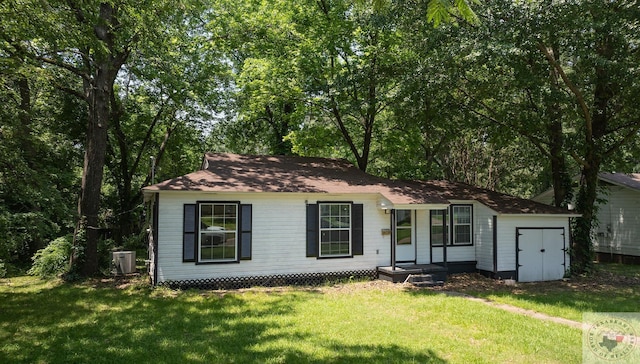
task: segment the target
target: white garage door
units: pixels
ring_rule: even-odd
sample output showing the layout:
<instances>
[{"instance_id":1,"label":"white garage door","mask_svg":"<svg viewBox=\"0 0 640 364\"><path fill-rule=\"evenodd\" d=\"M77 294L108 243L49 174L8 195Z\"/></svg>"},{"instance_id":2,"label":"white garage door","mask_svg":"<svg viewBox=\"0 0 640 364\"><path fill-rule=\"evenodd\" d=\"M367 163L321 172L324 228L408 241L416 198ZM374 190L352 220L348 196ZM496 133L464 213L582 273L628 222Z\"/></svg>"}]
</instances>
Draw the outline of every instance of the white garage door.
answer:
<instances>
[{"instance_id":1,"label":"white garage door","mask_svg":"<svg viewBox=\"0 0 640 364\"><path fill-rule=\"evenodd\" d=\"M517 242L516 246L518 261L518 281L525 282L554 280L563 279L566 267L565 254L565 236L564 228L517 228Z\"/></svg>"}]
</instances>

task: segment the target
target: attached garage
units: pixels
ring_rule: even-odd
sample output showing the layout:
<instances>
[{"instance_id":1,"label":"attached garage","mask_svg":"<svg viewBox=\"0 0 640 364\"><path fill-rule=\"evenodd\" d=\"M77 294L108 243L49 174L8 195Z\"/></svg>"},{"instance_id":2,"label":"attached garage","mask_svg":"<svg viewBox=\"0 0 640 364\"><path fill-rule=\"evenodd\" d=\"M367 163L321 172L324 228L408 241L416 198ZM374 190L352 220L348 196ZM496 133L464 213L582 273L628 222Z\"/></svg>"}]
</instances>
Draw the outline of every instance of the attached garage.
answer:
<instances>
[{"instance_id":1,"label":"attached garage","mask_svg":"<svg viewBox=\"0 0 640 364\"><path fill-rule=\"evenodd\" d=\"M567 246L565 232L565 228L516 228L516 248L517 280L521 282L527 282L557 280L563 278L567 269L567 258L566 260Z\"/></svg>"}]
</instances>

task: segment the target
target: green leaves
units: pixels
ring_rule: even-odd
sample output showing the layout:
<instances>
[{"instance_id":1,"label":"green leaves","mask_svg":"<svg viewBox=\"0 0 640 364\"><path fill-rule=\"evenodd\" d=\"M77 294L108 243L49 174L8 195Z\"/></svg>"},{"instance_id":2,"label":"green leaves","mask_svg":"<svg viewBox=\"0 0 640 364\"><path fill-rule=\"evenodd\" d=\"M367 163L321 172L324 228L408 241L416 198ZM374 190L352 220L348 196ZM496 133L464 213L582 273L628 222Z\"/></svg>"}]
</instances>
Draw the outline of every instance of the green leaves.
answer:
<instances>
[{"instance_id":1,"label":"green leaves","mask_svg":"<svg viewBox=\"0 0 640 364\"><path fill-rule=\"evenodd\" d=\"M433 23L437 27L444 21L448 22L450 19L449 9L451 5L450 0L430 0L427 10L427 20Z\"/></svg>"},{"instance_id":2,"label":"green leaves","mask_svg":"<svg viewBox=\"0 0 640 364\"><path fill-rule=\"evenodd\" d=\"M3 122L0 128L0 237L0 259L10 263L21 265L29 263L31 255L62 232L66 232L72 225L75 195L79 182L79 175L74 167L80 164L80 155L74 144L71 130L63 130L75 115L66 111L68 100L60 96L38 72L30 73L31 67L17 67L0 74L0 102L3 106L0 110L0 118Z\"/></svg>"},{"instance_id":3,"label":"green leaves","mask_svg":"<svg viewBox=\"0 0 640 364\"><path fill-rule=\"evenodd\" d=\"M90 2L8 0L0 4L0 62L2 118L5 122L0 129L0 230L11 232L11 252L40 245L67 228L74 209L80 158L85 144L92 91L98 68L112 73L107 124L111 124L103 198L107 208L96 214L127 220L126 212L138 207L139 187L148 182L149 157L158 157L157 178L168 178L194 170L203 151L319 155L348 158L370 172L391 177L458 179L526 196L548 185L552 171L576 174L588 148L597 151L607 169L630 169L637 165L639 97L638 8L627 2L492 1L458 0L403 1L376 0L300 1L223 0L207 3L195 0ZM99 9L109 4L118 19L108 27ZM31 92L18 85L20 75L28 80ZM596 119L603 114L602 123L585 123L584 116ZM37 229L18 227L38 219ZM589 133L599 137L590 145L584 140Z\"/></svg>"},{"instance_id":4,"label":"green leaves","mask_svg":"<svg viewBox=\"0 0 640 364\"><path fill-rule=\"evenodd\" d=\"M472 23L476 23L478 19L467 0L442 0L429 0L427 11L427 20L437 27L444 23L450 22L452 20L452 16L458 17L462 20ZM472 0L473 3L478 4L480 3L476 0Z\"/></svg>"},{"instance_id":5,"label":"green leaves","mask_svg":"<svg viewBox=\"0 0 640 364\"><path fill-rule=\"evenodd\" d=\"M64 236L54 240L44 248L37 251L33 258L33 266L28 270L28 274L44 278L52 278L68 272L69 266L69 259L71 255L72 247L72 236Z\"/></svg>"}]
</instances>

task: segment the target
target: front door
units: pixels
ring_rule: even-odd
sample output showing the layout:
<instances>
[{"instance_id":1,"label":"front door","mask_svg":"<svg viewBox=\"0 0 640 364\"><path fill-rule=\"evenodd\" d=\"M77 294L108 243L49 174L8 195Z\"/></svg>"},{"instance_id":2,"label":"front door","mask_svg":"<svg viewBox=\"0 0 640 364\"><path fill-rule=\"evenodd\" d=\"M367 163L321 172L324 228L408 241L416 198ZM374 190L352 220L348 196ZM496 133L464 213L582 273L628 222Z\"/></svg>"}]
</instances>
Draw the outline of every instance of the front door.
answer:
<instances>
[{"instance_id":1,"label":"front door","mask_svg":"<svg viewBox=\"0 0 640 364\"><path fill-rule=\"evenodd\" d=\"M395 239L396 263L415 263L416 257L415 237L413 233L413 210L396 210Z\"/></svg>"}]
</instances>

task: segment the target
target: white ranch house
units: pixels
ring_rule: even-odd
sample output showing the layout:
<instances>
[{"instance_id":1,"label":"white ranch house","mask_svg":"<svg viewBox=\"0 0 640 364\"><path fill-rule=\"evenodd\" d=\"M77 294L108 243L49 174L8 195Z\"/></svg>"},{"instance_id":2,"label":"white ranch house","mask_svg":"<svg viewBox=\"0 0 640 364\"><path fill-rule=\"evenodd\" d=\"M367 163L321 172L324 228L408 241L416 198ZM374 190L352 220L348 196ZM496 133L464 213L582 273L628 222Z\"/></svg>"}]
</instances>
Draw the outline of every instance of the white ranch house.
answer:
<instances>
[{"instance_id":1,"label":"white ranch house","mask_svg":"<svg viewBox=\"0 0 640 364\"><path fill-rule=\"evenodd\" d=\"M576 216L569 211L464 184L441 181L397 181L367 175L345 160L284 156L251 156L232 154L205 154L201 170L144 188L144 196L152 210L149 245L150 276L154 284L197 285L236 281L289 283L299 279L323 276L346 277L365 275L403 282L409 274L429 272L479 272L495 278L537 281L562 279L569 266L569 218Z\"/></svg>"}]
</instances>

